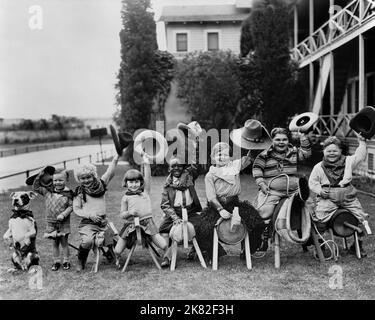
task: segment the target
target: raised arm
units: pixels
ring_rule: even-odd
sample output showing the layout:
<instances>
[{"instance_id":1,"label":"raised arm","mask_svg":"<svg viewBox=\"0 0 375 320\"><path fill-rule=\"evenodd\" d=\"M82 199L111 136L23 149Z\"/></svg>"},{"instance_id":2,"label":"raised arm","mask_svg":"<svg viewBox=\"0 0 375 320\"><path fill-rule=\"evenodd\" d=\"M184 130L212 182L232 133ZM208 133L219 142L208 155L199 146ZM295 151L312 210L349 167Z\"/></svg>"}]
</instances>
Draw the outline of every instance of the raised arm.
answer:
<instances>
[{"instance_id":1,"label":"raised arm","mask_svg":"<svg viewBox=\"0 0 375 320\"><path fill-rule=\"evenodd\" d=\"M240 170L242 170L249 166L252 162L251 150L249 150L247 154L246 155L246 156L241 157Z\"/></svg>"},{"instance_id":2,"label":"raised arm","mask_svg":"<svg viewBox=\"0 0 375 320\"><path fill-rule=\"evenodd\" d=\"M195 164L192 164L188 165L185 169L188 173L192 175L194 181L198 178L199 174L199 165Z\"/></svg>"},{"instance_id":3,"label":"raised arm","mask_svg":"<svg viewBox=\"0 0 375 320\"><path fill-rule=\"evenodd\" d=\"M143 157L143 165L142 163L144 174L144 191L149 194L150 194L151 184L151 171L150 162L149 158L147 154L144 154Z\"/></svg>"},{"instance_id":4,"label":"raised arm","mask_svg":"<svg viewBox=\"0 0 375 320\"><path fill-rule=\"evenodd\" d=\"M357 135L359 145L356 150L353 156L350 156L351 159L352 157L352 169L356 168L356 167L360 162L365 160L367 155L367 146L366 142L364 138L358 134Z\"/></svg>"},{"instance_id":5,"label":"raised arm","mask_svg":"<svg viewBox=\"0 0 375 320\"><path fill-rule=\"evenodd\" d=\"M101 179L103 180L106 185L107 185L114 176L114 172L118 162L120 156L116 154L113 158L112 162L111 162L106 171L103 175Z\"/></svg>"}]
</instances>

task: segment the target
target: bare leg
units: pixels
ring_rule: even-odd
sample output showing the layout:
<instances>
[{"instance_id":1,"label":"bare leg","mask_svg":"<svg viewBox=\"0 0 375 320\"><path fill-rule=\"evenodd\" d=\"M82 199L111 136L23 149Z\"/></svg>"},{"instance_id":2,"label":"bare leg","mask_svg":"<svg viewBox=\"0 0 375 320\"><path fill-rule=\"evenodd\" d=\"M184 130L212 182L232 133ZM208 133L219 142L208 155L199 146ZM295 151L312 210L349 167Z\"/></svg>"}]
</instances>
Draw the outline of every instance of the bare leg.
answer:
<instances>
[{"instance_id":1,"label":"bare leg","mask_svg":"<svg viewBox=\"0 0 375 320\"><path fill-rule=\"evenodd\" d=\"M168 244L167 240L165 240L165 238L159 234L157 234L152 236L152 241L161 249L165 250L167 248Z\"/></svg>"},{"instance_id":2,"label":"bare leg","mask_svg":"<svg viewBox=\"0 0 375 320\"><path fill-rule=\"evenodd\" d=\"M115 257L116 255L116 264L117 268L120 268L120 261L121 253L124 251L126 244L125 240L121 238L119 238L116 245L114 249Z\"/></svg>"}]
</instances>

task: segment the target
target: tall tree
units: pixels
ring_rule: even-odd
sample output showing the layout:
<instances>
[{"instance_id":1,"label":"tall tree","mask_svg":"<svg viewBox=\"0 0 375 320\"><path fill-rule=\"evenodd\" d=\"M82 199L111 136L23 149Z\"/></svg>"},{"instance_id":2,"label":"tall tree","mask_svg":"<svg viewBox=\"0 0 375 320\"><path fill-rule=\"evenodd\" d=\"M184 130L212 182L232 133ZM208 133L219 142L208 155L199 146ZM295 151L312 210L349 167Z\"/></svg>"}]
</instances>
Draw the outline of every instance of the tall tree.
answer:
<instances>
[{"instance_id":1,"label":"tall tree","mask_svg":"<svg viewBox=\"0 0 375 320\"><path fill-rule=\"evenodd\" d=\"M241 81L243 90L247 93L242 101L243 107L247 114L255 114L268 128L287 124L288 117L292 115L304 105L304 90L298 78L299 74L297 64L291 60L289 46L290 42L291 8L290 1L278 0L262 0L257 3L250 15L243 23L241 33L241 53L243 62L241 68Z\"/></svg>"},{"instance_id":2,"label":"tall tree","mask_svg":"<svg viewBox=\"0 0 375 320\"><path fill-rule=\"evenodd\" d=\"M229 51L218 51L214 52L200 52L187 55L179 64L176 78L178 82L178 96L186 103L193 118L198 120L206 129L215 128L219 129L228 128L232 125L232 120L236 112L237 105L240 99L240 88L238 72L239 61L238 57Z\"/></svg>"},{"instance_id":3,"label":"tall tree","mask_svg":"<svg viewBox=\"0 0 375 320\"><path fill-rule=\"evenodd\" d=\"M118 82L116 86L118 91L116 98L119 108L114 116L116 123L123 129L132 132L141 127L148 127L150 123L150 118L154 101L158 97L157 101L159 112L164 105L166 99L165 96L169 93L172 74L170 70L174 67L172 55L158 51L156 37L156 26L150 6L150 0L122 0L122 20L123 28L120 32L121 50L121 58L120 69L118 75Z\"/></svg>"}]
</instances>

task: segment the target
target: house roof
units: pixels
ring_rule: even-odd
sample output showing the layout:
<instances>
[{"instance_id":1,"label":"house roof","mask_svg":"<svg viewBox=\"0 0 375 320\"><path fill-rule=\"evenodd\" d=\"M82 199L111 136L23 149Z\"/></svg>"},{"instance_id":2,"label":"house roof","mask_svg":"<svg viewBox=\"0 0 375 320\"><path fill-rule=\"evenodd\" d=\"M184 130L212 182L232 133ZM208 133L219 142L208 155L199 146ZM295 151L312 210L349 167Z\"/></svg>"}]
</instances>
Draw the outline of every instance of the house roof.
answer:
<instances>
[{"instance_id":1,"label":"house roof","mask_svg":"<svg viewBox=\"0 0 375 320\"><path fill-rule=\"evenodd\" d=\"M249 13L249 9L240 9L233 5L199 5L195 6L164 6L162 9L161 15L158 21L171 22L182 22L205 21L241 21L248 17Z\"/></svg>"}]
</instances>

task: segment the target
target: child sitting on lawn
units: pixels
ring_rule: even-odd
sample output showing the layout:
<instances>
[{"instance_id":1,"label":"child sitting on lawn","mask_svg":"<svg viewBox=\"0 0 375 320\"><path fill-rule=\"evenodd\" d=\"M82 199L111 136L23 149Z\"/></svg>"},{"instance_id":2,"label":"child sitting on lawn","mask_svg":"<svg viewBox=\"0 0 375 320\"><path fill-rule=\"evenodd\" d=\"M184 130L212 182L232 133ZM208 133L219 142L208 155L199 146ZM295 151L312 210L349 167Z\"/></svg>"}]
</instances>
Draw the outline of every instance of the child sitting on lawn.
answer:
<instances>
[{"instance_id":1,"label":"child sitting on lawn","mask_svg":"<svg viewBox=\"0 0 375 320\"><path fill-rule=\"evenodd\" d=\"M352 172L358 165L362 161L366 160L367 150L367 146L365 140L361 135L357 134L359 145L353 156L346 156L342 155L341 141L336 137L332 136L327 138L323 143L323 160L314 166L309 179L309 187L317 196L317 201L315 211L313 215L313 220L317 222L325 223L329 221L338 208L346 209L354 215L363 226L366 222L367 214L365 214L361 205L358 199L356 190L351 183L352 177ZM360 234L359 245L362 258L367 255L362 245L362 237ZM355 247L354 244L349 248L351 253L355 254Z\"/></svg>"},{"instance_id":2,"label":"child sitting on lawn","mask_svg":"<svg viewBox=\"0 0 375 320\"><path fill-rule=\"evenodd\" d=\"M167 244L163 237L158 233L158 229L154 221L152 213L151 200L149 195L150 191L150 184L151 170L148 157L145 153L143 157L144 162L143 164L145 178L140 171L133 169L128 170L125 174L123 181L123 187L127 188L124 196L121 201L121 210L120 215L125 221L124 225L119 234L119 238L115 248L116 262L116 266L120 269L120 256L125 248L131 249L136 240L135 231L134 218L139 217L141 230L147 235L151 237L152 241L160 248L164 250L167 246Z\"/></svg>"},{"instance_id":3,"label":"child sitting on lawn","mask_svg":"<svg viewBox=\"0 0 375 320\"><path fill-rule=\"evenodd\" d=\"M69 257L68 237L70 233L70 215L73 210L72 206L73 196L73 192L66 185L69 176L67 171L61 169L55 171L53 175L52 186L42 186L40 182L41 177L45 174L44 169L39 173L35 179L33 185L33 190L45 197L46 209L45 213L46 223L46 231L43 237L53 239L53 257L54 261L51 270L56 272L61 266L59 246L61 245L63 252L63 269L67 270L71 268Z\"/></svg>"},{"instance_id":4,"label":"child sitting on lawn","mask_svg":"<svg viewBox=\"0 0 375 320\"><path fill-rule=\"evenodd\" d=\"M74 176L79 185L76 189L73 201L73 212L82 218L78 228L81 239L81 243L79 247L77 272L82 271L85 267L86 262L90 249L93 249L94 244L98 247L113 245L113 238L109 231L106 215L106 211L105 194L107 190L107 185L114 176L114 171L119 159L119 155L115 155L111 163L101 178L98 177L96 166L91 164L83 164L74 170Z\"/></svg>"}]
</instances>

